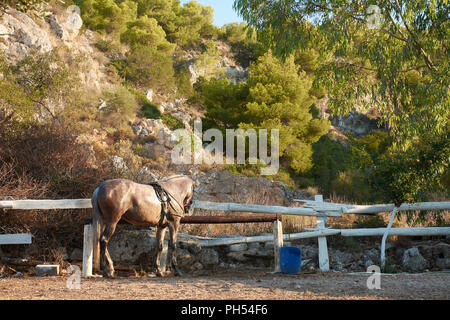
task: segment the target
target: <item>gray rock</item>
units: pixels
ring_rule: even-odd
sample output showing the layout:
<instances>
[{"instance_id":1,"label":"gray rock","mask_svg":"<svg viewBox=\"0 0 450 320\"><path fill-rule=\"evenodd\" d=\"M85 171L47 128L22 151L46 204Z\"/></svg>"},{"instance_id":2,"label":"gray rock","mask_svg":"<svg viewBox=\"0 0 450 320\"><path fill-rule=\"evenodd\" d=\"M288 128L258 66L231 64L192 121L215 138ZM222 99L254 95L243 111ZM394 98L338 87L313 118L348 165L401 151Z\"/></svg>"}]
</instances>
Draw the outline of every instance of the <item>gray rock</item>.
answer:
<instances>
[{"instance_id":1,"label":"gray rock","mask_svg":"<svg viewBox=\"0 0 450 320\"><path fill-rule=\"evenodd\" d=\"M192 270L190 271L198 271L203 269L204 268L202 264L201 263L197 261L198 262L196 262L192 265L190 269Z\"/></svg>"},{"instance_id":2,"label":"gray rock","mask_svg":"<svg viewBox=\"0 0 450 320\"><path fill-rule=\"evenodd\" d=\"M67 32L59 22L56 16L57 15L52 14L48 17L49 23L52 29L60 39L64 41L67 40L68 40L69 36Z\"/></svg>"},{"instance_id":3,"label":"gray rock","mask_svg":"<svg viewBox=\"0 0 450 320\"><path fill-rule=\"evenodd\" d=\"M128 170L128 168L123 158L119 156L115 155L112 158L112 164L115 169L119 171L124 171Z\"/></svg>"},{"instance_id":4,"label":"gray rock","mask_svg":"<svg viewBox=\"0 0 450 320\"><path fill-rule=\"evenodd\" d=\"M439 268L440 269L450 269L450 258L437 258L435 262L435 267Z\"/></svg>"},{"instance_id":5,"label":"gray rock","mask_svg":"<svg viewBox=\"0 0 450 320\"><path fill-rule=\"evenodd\" d=\"M196 255L200 253L202 249L199 245L195 244L192 244L187 247L187 248L191 253Z\"/></svg>"},{"instance_id":6,"label":"gray rock","mask_svg":"<svg viewBox=\"0 0 450 320\"><path fill-rule=\"evenodd\" d=\"M135 263L139 264L139 259L142 254L154 256L156 253L156 241L151 231L147 230L117 230L113 237L112 237L108 246L108 250L114 262L118 262Z\"/></svg>"},{"instance_id":7,"label":"gray rock","mask_svg":"<svg viewBox=\"0 0 450 320\"><path fill-rule=\"evenodd\" d=\"M435 264L436 268L443 269L450 269L450 258L443 258L441 259L437 258Z\"/></svg>"},{"instance_id":8,"label":"gray rock","mask_svg":"<svg viewBox=\"0 0 450 320\"><path fill-rule=\"evenodd\" d=\"M267 250L273 250L274 246L274 245L273 241L268 241L270 242L266 242L264 245L264 249Z\"/></svg>"},{"instance_id":9,"label":"gray rock","mask_svg":"<svg viewBox=\"0 0 450 320\"><path fill-rule=\"evenodd\" d=\"M336 127L341 131L352 134L358 137L363 136L373 130L378 128L376 120L372 119L365 115L355 111L342 116L341 115L337 115L330 118L331 124Z\"/></svg>"},{"instance_id":10,"label":"gray rock","mask_svg":"<svg viewBox=\"0 0 450 320\"><path fill-rule=\"evenodd\" d=\"M402 260L402 264L403 270L410 272L418 272L423 271L429 267L429 263L423 257L420 253L417 247L414 247L409 249L404 252Z\"/></svg>"},{"instance_id":11,"label":"gray rock","mask_svg":"<svg viewBox=\"0 0 450 320\"><path fill-rule=\"evenodd\" d=\"M303 259L317 259L318 255L318 251L315 247L307 246L300 246L301 254Z\"/></svg>"},{"instance_id":12,"label":"gray rock","mask_svg":"<svg viewBox=\"0 0 450 320\"><path fill-rule=\"evenodd\" d=\"M206 267L211 267L219 264L219 255L217 251L213 249L209 248L203 248L199 254L199 259L202 264Z\"/></svg>"},{"instance_id":13,"label":"gray rock","mask_svg":"<svg viewBox=\"0 0 450 320\"><path fill-rule=\"evenodd\" d=\"M251 250L257 250L257 251L261 250L261 246L260 243L256 242L252 242L248 244L248 249Z\"/></svg>"},{"instance_id":14,"label":"gray rock","mask_svg":"<svg viewBox=\"0 0 450 320\"><path fill-rule=\"evenodd\" d=\"M364 255L363 255L366 260L369 259L376 263L379 263L380 259L380 253L378 249L374 248L372 248L364 253Z\"/></svg>"},{"instance_id":15,"label":"gray rock","mask_svg":"<svg viewBox=\"0 0 450 320\"><path fill-rule=\"evenodd\" d=\"M368 259L364 262L364 266L366 270L371 266L375 264L374 263L370 258Z\"/></svg>"},{"instance_id":16,"label":"gray rock","mask_svg":"<svg viewBox=\"0 0 450 320\"><path fill-rule=\"evenodd\" d=\"M335 250L337 251L333 251L330 255L332 263L339 265L343 265L344 266L349 264L352 263L353 259L353 255L351 253L347 252L343 252L339 250Z\"/></svg>"},{"instance_id":17,"label":"gray rock","mask_svg":"<svg viewBox=\"0 0 450 320\"><path fill-rule=\"evenodd\" d=\"M249 246L245 243L238 243L240 244L235 244L228 246L228 248L229 252L246 251L248 247Z\"/></svg>"},{"instance_id":18,"label":"gray rock","mask_svg":"<svg viewBox=\"0 0 450 320\"><path fill-rule=\"evenodd\" d=\"M0 17L0 34L11 34L12 36L1 38L7 40L4 42L0 41L0 50L4 51L6 59L11 63L14 63L23 58L28 54L30 50L37 50L43 53L51 51L53 47L50 37L38 24L26 14L12 9L4 13Z\"/></svg>"},{"instance_id":19,"label":"gray rock","mask_svg":"<svg viewBox=\"0 0 450 320\"><path fill-rule=\"evenodd\" d=\"M178 248L176 254L177 258L177 262L180 266L185 267L190 265L195 262L195 258L189 251L184 249Z\"/></svg>"},{"instance_id":20,"label":"gray rock","mask_svg":"<svg viewBox=\"0 0 450 320\"><path fill-rule=\"evenodd\" d=\"M227 255L227 257L232 259L233 260L241 262L245 262L249 260L249 258L244 255L244 252L234 251L236 252L229 252Z\"/></svg>"},{"instance_id":21,"label":"gray rock","mask_svg":"<svg viewBox=\"0 0 450 320\"><path fill-rule=\"evenodd\" d=\"M154 92L153 93L153 89L148 89L146 92L146 98L150 101L152 101Z\"/></svg>"},{"instance_id":22,"label":"gray rock","mask_svg":"<svg viewBox=\"0 0 450 320\"><path fill-rule=\"evenodd\" d=\"M73 261L82 261L83 259L83 250L78 248L75 248L72 252L70 256L70 259Z\"/></svg>"}]
</instances>

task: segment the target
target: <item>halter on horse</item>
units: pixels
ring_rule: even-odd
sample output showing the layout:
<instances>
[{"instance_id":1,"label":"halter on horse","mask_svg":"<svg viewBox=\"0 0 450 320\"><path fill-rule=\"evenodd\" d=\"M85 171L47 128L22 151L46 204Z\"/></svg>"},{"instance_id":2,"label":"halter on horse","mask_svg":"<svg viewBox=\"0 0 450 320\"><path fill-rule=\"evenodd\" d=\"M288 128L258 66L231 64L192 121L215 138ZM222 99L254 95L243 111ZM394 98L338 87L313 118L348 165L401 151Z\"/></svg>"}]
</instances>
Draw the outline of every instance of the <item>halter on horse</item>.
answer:
<instances>
[{"instance_id":1,"label":"halter on horse","mask_svg":"<svg viewBox=\"0 0 450 320\"><path fill-rule=\"evenodd\" d=\"M94 246L94 253L93 262L95 270L103 269L103 274L108 277L114 277L114 270L113 263L107 249L108 243L115 230L117 223L122 219L133 225L157 226L156 237L158 245L156 259L156 275L163 276L160 266L160 257L163 247L163 237L166 227L169 227L170 234L169 245L172 251L171 263L174 273L179 275L176 258L176 240L181 218L186 214L190 214L195 182L187 176L181 175L176 175L158 181L149 185L139 184L129 180L123 179L107 180L98 185L94 191L92 198L93 214Z\"/></svg>"}]
</instances>

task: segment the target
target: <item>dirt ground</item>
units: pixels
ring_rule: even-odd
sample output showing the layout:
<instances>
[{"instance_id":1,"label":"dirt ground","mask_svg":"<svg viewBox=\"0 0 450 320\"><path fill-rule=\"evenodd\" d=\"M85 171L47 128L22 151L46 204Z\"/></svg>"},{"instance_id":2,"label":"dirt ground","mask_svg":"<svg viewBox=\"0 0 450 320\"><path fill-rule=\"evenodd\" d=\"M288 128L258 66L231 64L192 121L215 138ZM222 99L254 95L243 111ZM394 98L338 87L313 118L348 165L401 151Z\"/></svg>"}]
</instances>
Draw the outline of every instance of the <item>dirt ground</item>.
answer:
<instances>
[{"instance_id":1,"label":"dirt ground","mask_svg":"<svg viewBox=\"0 0 450 320\"><path fill-rule=\"evenodd\" d=\"M207 300L212 299L225 300L246 299L257 300L289 300L344 299L349 300L386 299L450 299L450 273L397 274L381 276L381 289L367 289L368 274L329 273L303 274L294 275L272 274L266 270L245 271L223 271L197 276L167 277L163 278L141 277L118 277L114 279L107 279L100 277L86 279L81 278L81 289L67 289L67 282L70 276L44 277L6 278L0 279L0 300L20 299L31 300L37 299L92 300L98 299L107 300L111 299L150 300Z\"/></svg>"}]
</instances>

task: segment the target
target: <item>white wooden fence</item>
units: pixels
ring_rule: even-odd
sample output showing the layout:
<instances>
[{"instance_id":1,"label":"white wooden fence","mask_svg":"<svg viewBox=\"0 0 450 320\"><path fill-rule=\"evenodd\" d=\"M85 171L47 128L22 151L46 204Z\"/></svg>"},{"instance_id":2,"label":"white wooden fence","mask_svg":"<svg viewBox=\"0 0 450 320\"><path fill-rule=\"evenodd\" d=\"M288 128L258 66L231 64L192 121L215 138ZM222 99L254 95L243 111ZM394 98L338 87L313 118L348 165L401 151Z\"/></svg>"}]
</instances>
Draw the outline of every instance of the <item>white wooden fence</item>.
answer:
<instances>
[{"instance_id":1,"label":"white wooden fence","mask_svg":"<svg viewBox=\"0 0 450 320\"><path fill-rule=\"evenodd\" d=\"M261 205L228 203L221 203L201 201L193 201L193 207L199 209L242 212L257 213L274 213L284 215L316 216L316 228L311 231L283 235L281 221L274 221L273 228L273 235L267 236L241 237L206 239L191 237L196 240L199 245L204 247L226 245L241 243L274 241L275 272L279 272L279 248L283 246L283 240L290 240L317 237L319 250L319 266L321 271L329 271L329 261L326 236L334 235L351 236L383 236L382 249L386 235L415 236L425 236L450 235L450 227L404 228L382 228L360 229L332 229L326 228L326 217L339 217L343 214L370 214L391 211L396 207L392 204L368 205L364 206L323 202L322 195L316 195L314 201L308 200L294 200L305 204L301 207L266 206ZM70 200L16 200L0 201L0 209L41 210L66 209L82 209L91 208L91 199L72 199ZM92 276L92 229L90 225L86 225L84 231L83 269L82 276ZM396 211L437 210L450 210L450 202L426 202L411 204L403 204L392 213L391 222ZM15 235L0 235L0 244L31 244L31 234L17 234ZM385 250L381 250L382 258Z\"/></svg>"}]
</instances>

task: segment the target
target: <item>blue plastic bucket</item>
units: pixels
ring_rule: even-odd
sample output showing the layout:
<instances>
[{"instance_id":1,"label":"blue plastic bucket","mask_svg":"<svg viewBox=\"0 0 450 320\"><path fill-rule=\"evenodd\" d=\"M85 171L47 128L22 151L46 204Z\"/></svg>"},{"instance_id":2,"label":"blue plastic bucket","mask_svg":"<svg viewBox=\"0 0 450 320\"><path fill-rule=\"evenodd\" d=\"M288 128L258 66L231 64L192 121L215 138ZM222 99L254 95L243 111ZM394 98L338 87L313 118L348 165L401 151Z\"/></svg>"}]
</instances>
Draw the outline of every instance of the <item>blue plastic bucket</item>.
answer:
<instances>
[{"instance_id":1,"label":"blue plastic bucket","mask_svg":"<svg viewBox=\"0 0 450 320\"><path fill-rule=\"evenodd\" d=\"M292 274L299 273L301 268L301 251L299 248L295 247L280 247L280 264L281 272L285 274Z\"/></svg>"}]
</instances>

